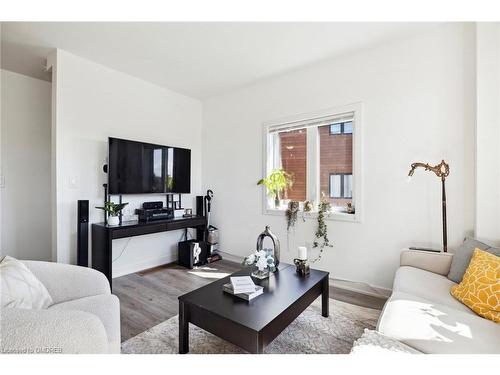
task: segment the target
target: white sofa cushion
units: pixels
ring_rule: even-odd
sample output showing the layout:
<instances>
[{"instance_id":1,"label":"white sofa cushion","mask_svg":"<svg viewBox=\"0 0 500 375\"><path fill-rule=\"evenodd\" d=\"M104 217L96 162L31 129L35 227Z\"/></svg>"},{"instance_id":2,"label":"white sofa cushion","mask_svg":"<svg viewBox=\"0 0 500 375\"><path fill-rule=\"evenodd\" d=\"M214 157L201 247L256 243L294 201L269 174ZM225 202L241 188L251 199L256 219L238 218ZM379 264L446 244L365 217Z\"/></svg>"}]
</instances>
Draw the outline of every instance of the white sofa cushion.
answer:
<instances>
[{"instance_id":1,"label":"white sofa cushion","mask_svg":"<svg viewBox=\"0 0 500 375\"><path fill-rule=\"evenodd\" d=\"M84 297L102 294L110 294L110 284L104 274L94 269L86 267L81 267L68 264L49 262L22 260L23 264L40 280L47 289L55 303L78 299Z\"/></svg>"},{"instance_id":2,"label":"white sofa cushion","mask_svg":"<svg viewBox=\"0 0 500 375\"><path fill-rule=\"evenodd\" d=\"M419 297L434 302L454 308L465 313L476 315L473 311L453 297L450 293L450 288L456 284L445 276L434 273L413 267L403 266L398 269L395 276L393 288L393 292L401 292Z\"/></svg>"},{"instance_id":3,"label":"white sofa cushion","mask_svg":"<svg viewBox=\"0 0 500 375\"><path fill-rule=\"evenodd\" d=\"M120 351L121 338L120 327L120 311L119 300L115 295L109 294L100 294L102 295L91 296L52 305L48 310L68 310L81 311L93 314L99 318L104 326L108 340L109 346L109 352L114 353L119 353Z\"/></svg>"},{"instance_id":4,"label":"white sofa cushion","mask_svg":"<svg viewBox=\"0 0 500 375\"><path fill-rule=\"evenodd\" d=\"M35 309L44 309L53 303L53 301L45 286L39 280L23 263L14 258L6 255L0 262L0 301L1 307L12 308Z\"/></svg>"},{"instance_id":5,"label":"white sofa cushion","mask_svg":"<svg viewBox=\"0 0 500 375\"><path fill-rule=\"evenodd\" d=\"M22 261L47 289L54 302L48 309L32 310L13 308L2 308L0 312L0 352L50 352L73 353L120 353L120 317L119 302L116 296L111 295L109 282L103 274L95 270L89 268L57 263L33 261Z\"/></svg>"},{"instance_id":6,"label":"white sofa cushion","mask_svg":"<svg viewBox=\"0 0 500 375\"><path fill-rule=\"evenodd\" d=\"M458 310L452 307L399 291L395 291L387 302L378 323L377 331L383 334L398 340L424 353L450 354L471 353L500 353L500 325L471 313ZM423 283L420 288L424 289L437 286Z\"/></svg>"},{"instance_id":7,"label":"white sofa cushion","mask_svg":"<svg viewBox=\"0 0 500 375\"><path fill-rule=\"evenodd\" d=\"M39 310L10 308L2 308L1 312L0 327L1 336L0 343L0 353L25 354L39 353L44 354L66 354L83 353L87 354L108 353L108 344L104 327L99 318L92 314L80 311L59 311L55 309L43 309Z\"/></svg>"}]
</instances>

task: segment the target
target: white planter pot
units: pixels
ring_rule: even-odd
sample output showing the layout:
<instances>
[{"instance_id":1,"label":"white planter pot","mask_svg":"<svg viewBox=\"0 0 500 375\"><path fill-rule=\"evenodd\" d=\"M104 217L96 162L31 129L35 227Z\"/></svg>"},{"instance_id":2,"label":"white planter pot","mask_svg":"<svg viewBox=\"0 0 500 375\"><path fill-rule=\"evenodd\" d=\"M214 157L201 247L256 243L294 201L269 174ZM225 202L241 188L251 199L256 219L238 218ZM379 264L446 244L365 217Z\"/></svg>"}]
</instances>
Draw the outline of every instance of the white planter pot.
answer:
<instances>
[{"instance_id":1,"label":"white planter pot","mask_svg":"<svg viewBox=\"0 0 500 375\"><path fill-rule=\"evenodd\" d=\"M119 217L117 216L109 216L107 222L108 220L108 225L118 225L119 223Z\"/></svg>"}]
</instances>

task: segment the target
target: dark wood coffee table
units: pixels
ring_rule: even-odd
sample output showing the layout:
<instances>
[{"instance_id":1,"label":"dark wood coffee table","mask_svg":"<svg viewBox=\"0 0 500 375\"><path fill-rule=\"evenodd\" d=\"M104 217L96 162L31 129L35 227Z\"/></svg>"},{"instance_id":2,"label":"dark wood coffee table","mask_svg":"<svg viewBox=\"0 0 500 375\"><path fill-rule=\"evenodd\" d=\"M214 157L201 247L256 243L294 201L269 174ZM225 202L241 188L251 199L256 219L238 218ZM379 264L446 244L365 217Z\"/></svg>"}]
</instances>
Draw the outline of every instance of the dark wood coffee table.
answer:
<instances>
[{"instance_id":1,"label":"dark wood coffee table","mask_svg":"<svg viewBox=\"0 0 500 375\"><path fill-rule=\"evenodd\" d=\"M229 282L229 276L219 280L179 297L179 353L185 353L189 352L189 322L225 340L234 344L251 353L262 353L265 346L269 344L315 300L318 296L322 295L322 315L327 318L329 314L329 273L312 269L309 276L303 277L299 276L292 265L280 263L279 270L267 279L263 280L253 279L255 283L264 287L264 294L249 302L223 292L222 285ZM252 269L243 269L230 276L245 276L251 274Z\"/></svg>"}]
</instances>

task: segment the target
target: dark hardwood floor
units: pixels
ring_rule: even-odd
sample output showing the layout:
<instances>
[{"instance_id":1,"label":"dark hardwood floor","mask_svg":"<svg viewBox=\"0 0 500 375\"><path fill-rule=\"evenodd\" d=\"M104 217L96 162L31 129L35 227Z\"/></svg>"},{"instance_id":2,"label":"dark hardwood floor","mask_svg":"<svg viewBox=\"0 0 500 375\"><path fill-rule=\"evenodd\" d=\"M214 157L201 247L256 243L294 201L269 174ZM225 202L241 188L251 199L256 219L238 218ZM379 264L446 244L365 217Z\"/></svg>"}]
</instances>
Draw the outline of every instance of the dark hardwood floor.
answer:
<instances>
[{"instance_id":1,"label":"dark hardwood floor","mask_svg":"<svg viewBox=\"0 0 500 375\"><path fill-rule=\"evenodd\" d=\"M113 280L113 293L120 299L121 317L121 328L122 342L178 314L178 297L183 294L205 285L219 278L224 277L240 269L241 265L226 260L222 260L199 268L191 270L172 264L159 267L120 277ZM357 305L377 309L381 309L386 300L330 286L330 296L335 299Z\"/></svg>"}]
</instances>

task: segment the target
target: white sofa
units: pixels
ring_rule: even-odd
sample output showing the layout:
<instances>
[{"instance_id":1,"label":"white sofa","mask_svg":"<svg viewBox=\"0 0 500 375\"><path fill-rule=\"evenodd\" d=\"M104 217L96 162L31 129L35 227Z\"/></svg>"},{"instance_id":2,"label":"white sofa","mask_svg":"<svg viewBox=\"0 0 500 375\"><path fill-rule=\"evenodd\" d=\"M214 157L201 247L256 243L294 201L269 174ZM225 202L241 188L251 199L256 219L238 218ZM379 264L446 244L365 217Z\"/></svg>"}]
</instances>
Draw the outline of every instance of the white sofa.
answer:
<instances>
[{"instance_id":1,"label":"white sofa","mask_svg":"<svg viewBox=\"0 0 500 375\"><path fill-rule=\"evenodd\" d=\"M108 280L103 274L93 269L57 263L33 261L22 261L47 289L53 300L53 304L46 309L38 310L33 310L14 308L2 308L0 316L1 325L0 338L1 352L6 353L120 353L120 308L118 298L111 294Z\"/></svg>"},{"instance_id":2,"label":"white sofa","mask_svg":"<svg viewBox=\"0 0 500 375\"><path fill-rule=\"evenodd\" d=\"M423 353L500 353L500 325L477 315L467 307L455 299L450 293L450 289L455 283L447 278L453 254L447 253L435 253L422 251L406 250L401 253L400 267L397 271L395 276L392 294L384 307L377 326L377 331L385 335L395 339Z\"/></svg>"}]
</instances>

